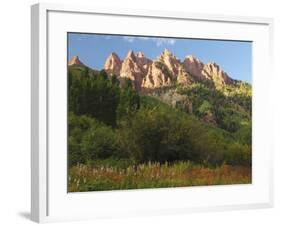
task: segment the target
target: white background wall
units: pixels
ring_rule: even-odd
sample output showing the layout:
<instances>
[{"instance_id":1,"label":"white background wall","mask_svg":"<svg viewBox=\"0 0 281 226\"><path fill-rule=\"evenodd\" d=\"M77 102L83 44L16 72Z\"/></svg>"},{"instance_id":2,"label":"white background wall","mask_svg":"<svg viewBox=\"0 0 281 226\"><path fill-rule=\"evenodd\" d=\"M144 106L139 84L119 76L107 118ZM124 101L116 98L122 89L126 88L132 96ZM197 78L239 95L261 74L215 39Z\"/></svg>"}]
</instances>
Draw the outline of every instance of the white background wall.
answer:
<instances>
[{"instance_id":1,"label":"white background wall","mask_svg":"<svg viewBox=\"0 0 281 226\"><path fill-rule=\"evenodd\" d=\"M2 0L0 10L0 157L0 225L6 226L11 225L30 225L34 224L29 220L30 198L30 5L38 2L30 0ZM158 216L146 218L135 218L81 222L63 223L58 225L146 225L234 225L281 225L281 168L280 163L281 139L281 100L281 81L278 69L281 57L280 49L281 35L281 15L278 0L258 0L252 1L248 0L181 0L160 1L154 0L104 0L95 2L90 0L58 0L52 2L102 6L110 8L119 7L117 8L165 10L221 14L273 17L275 21L274 40L275 68L275 80L274 87L276 104L273 110L275 114L275 131L267 131L275 138L275 207L271 209L223 212L201 213L167 216ZM263 79L267 79L267 73Z\"/></svg>"}]
</instances>

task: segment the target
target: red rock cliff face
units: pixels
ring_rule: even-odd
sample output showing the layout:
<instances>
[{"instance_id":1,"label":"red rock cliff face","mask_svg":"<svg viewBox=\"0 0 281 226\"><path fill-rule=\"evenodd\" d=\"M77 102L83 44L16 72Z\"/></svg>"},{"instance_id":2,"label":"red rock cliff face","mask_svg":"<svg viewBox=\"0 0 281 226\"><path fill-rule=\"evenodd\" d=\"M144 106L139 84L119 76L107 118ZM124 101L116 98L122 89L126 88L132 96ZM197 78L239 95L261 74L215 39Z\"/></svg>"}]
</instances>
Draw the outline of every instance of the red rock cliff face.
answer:
<instances>
[{"instance_id":1,"label":"red rock cliff face","mask_svg":"<svg viewBox=\"0 0 281 226\"><path fill-rule=\"evenodd\" d=\"M167 67L173 77L176 78L177 75L180 67L180 62L168 49L164 49L164 50L160 56L159 59L159 61L163 62Z\"/></svg>"},{"instance_id":2,"label":"red rock cliff face","mask_svg":"<svg viewBox=\"0 0 281 226\"><path fill-rule=\"evenodd\" d=\"M114 75L118 76L120 75L120 71L122 66L122 62L116 53L112 52L114 53L111 53L109 57L107 59L104 66L105 71L110 75L111 75L115 74Z\"/></svg>"},{"instance_id":3,"label":"red rock cliff face","mask_svg":"<svg viewBox=\"0 0 281 226\"><path fill-rule=\"evenodd\" d=\"M150 65L147 73L144 77L142 81L141 88L151 89L164 87L171 86L172 84L172 79L168 72L162 70L160 65L156 64L160 62L155 61Z\"/></svg>"},{"instance_id":4,"label":"red rock cliff face","mask_svg":"<svg viewBox=\"0 0 281 226\"><path fill-rule=\"evenodd\" d=\"M194 76L199 80L204 79L204 75L203 77L202 72L204 65L200 60L191 55L188 56L187 55L183 62L183 67L184 65L185 70Z\"/></svg>"},{"instance_id":5,"label":"red rock cliff face","mask_svg":"<svg viewBox=\"0 0 281 226\"><path fill-rule=\"evenodd\" d=\"M140 91L143 89L152 89L171 86L177 84L188 86L195 81L207 81L212 83L216 89L224 86L233 84L235 80L231 79L226 72L220 69L219 65L212 63L205 64L195 57L191 55L185 57L184 61L182 62L173 55L168 49L164 49L160 56L156 59L152 60L145 57L144 53L140 52L135 54L131 49L123 61L114 52L109 55L104 65L104 68L109 75L115 74L119 79L126 78L131 79L136 90ZM82 63L78 57L74 57L69 63L69 65L82 65Z\"/></svg>"},{"instance_id":6,"label":"red rock cliff face","mask_svg":"<svg viewBox=\"0 0 281 226\"><path fill-rule=\"evenodd\" d=\"M215 64L217 63L212 63L204 64L198 59L190 55L188 56L187 56L183 62L183 63L185 70L191 74L197 79L203 81L211 81L214 85L216 88L220 88L225 85L229 85L233 84L234 80L229 77L227 73L220 69L219 65Z\"/></svg>"},{"instance_id":7,"label":"red rock cliff face","mask_svg":"<svg viewBox=\"0 0 281 226\"><path fill-rule=\"evenodd\" d=\"M220 88L226 85L230 85L234 83L234 80L230 78L226 72L220 69L219 65L218 65L215 63L209 63L205 65L202 71L203 76L205 76L205 78L210 80L213 81L214 84L216 88Z\"/></svg>"},{"instance_id":8,"label":"red rock cliff face","mask_svg":"<svg viewBox=\"0 0 281 226\"><path fill-rule=\"evenodd\" d=\"M122 66L120 72L120 77L123 78L128 78L132 80L136 90L141 90L141 86L143 78L144 78L145 74L148 69L150 62L151 61L146 60L143 55L139 54L136 56L133 51L129 51L127 55L122 64Z\"/></svg>"},{"instance_id":9,"label":"red rock cliff face","mask_svg":"<svg viewBox=\"0 0 281 226\"><path fill-rule=\"evenodd\" d=\"M118 75L122 78L128 78L132 80L137 90L146 89L151 89L165 87L170 86L177 82L177 83L181 84L186 85L191 83L191 79L189 74L185 70L181 63L169 50L165 49L159 57L158 59L152 60L146 58L142 52L138 52L136 55L133 51L129 51L127 55L122 64L120 71ZM119 66L116 64L115 68L111 68L111 71L119 71ZM104 68L108 69L109 67Z\"/></svg>"},{"instance_id":10,"label":"red rock cliff face","mask_svg":"<svg viewBox=\"0 0 281 226\"><path fill-rule=\"evenodd\" d=\"M83 64L80 60L78 56L74 56L68 63L69 66L78 65L83 65Z\"/></svg>"}]
</instances>

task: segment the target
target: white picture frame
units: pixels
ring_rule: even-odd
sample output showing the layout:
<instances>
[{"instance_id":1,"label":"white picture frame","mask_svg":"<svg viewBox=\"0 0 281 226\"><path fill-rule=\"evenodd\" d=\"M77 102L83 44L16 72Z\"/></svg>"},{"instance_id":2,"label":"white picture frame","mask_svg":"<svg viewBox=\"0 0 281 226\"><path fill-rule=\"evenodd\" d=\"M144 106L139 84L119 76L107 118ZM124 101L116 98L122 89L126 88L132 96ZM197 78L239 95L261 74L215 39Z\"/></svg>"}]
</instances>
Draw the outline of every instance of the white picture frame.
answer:
<instances>
[{"instance_id":1,"label":"white picture frame","mask_svg":"<svg viewBox=\"0 0 281 226\"><path fill-rule=\"evenodd\" d=\"M31 16L32 31L31 36L32 52L32 93L31 126L32 130L31 155L31 217L33 221L43 222L105 218L128 216L137 216L181 213L201 211L228 210L273 207L273 159L272 137L268 131L273 131L271 93L270 87L273 79L272 69L272 44L273 20L268 18L260 18L217 15L195 14L190 13L134 10L102 9L88 7L45 4L32 5ZM135 190L131 191L89 192L81 194L67 194L66 183L62 178L66 178L66 155L64 146L66 146L66 105L64 105L66 98L66 41L66 35L67 31L100 33L174 36L234 40L249 40L254 42L253 58L253 183L249 185L208 186L185 188ZM179 27L185 25L190 29L181 32ZM117 17L121 26L115 26L114 21ZM138 30L132 27L132 22L139 26ZM64 74L65 76L54 76L54 74ZM266 80L261 77L266 73ZM156 30L154 25L160 26ZM165 24L166 29L162 29Z\"/></svg>"}]
</instances>

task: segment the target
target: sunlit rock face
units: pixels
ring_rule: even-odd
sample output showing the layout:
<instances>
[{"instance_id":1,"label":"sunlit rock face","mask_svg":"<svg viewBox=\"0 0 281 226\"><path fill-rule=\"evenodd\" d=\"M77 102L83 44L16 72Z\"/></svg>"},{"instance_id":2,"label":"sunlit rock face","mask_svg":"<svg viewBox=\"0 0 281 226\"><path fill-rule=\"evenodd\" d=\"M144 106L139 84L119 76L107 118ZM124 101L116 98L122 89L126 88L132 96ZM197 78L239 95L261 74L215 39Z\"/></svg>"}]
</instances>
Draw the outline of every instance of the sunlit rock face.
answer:
<instances>
[{"instance_id":1,"label":"sunlit rock face","mask_svg":"<svg viewBox=\"0 0 281 226\"><path fill-rule=\"evenodd\" d=\"M164 63L167 67L171 74L174 78L177 77L180 66L181 68L181 64L180 62L168 49L164 49L164 50L160 56L159 59L159 61Z\"/></svg>"},{"instance_id":2,"label":"sunlit rock face","mask_svg":"<svg viewBox=\"0 0 281 226\"><path fill-rule=\"evenodd\" d=\"M116 53L112 52L107 59L104 65L104 68L106 72L110 75L111 75L115 74L113 75L119 76L122 65L122 62L119 57Z\"/></svg>"},{"instance_id":3,"label":"sunlit rock face","mask_svg":"<svg viewBox=\"0 0 281 226\"><path fill-rule=\"evenodd\" d=\"M83 65L83 64L80 60L78 56L74 56L68 63L69 66L78 65Z\"/></svg>"},{"instance_id":4,"label":"sunlit rock face","mask_svg":"<svg viewBox=\"0 0 281 226\"><path fill-rule=\"evenodd\" d=\"M207 79L212 80L216 88L218 88L222 87L226 85L230 85L234 83L234 80L230 78L226 72L220 69L219 65L218 65L215 63L209 63L205 65L202 71L202 75Z\"/></svg>"},{"instance_id":5,"label":"sunlit rock face","mask_svg":"<svg viewBox=\"0 0 281 226\"><path fill-rule=\"evenodd\" d=\"M148 71L143 80L141 86L143 88L151 89L156 88L158 88L170 86L172 85L172 82L171 77L168 72L164 73L158 65L157 62L153 62L149 67Z\"/></svg>"},{"instance_id":6,"label":"sunlit rock face","mask_svg":"<svg viewBox=\"0 0 281 226\"><path fill-rule=\"evenodd\" d=\"M144 74L143 69L142 71L143 66L139 61L134 52L130 50L127 55L122 64L122 66L120 72L120 77L123 78L128 78L132 80L136 90L140 90L142 81L144 76Z\"/></svg>"},{"instance_id":7,"label":"sunlit rock face","mask_svg":"<svg viewBox=\"0 0 281 226\"><path fill-rule=\"evenodd\" d=\"M205 64L195 57L191 55L186 56L182 62L173 55L168 49L164 49L161 54L157 59L152 60L146 57L143 52L134 53L131 49L127 54L123 62L115 52L111 53L105 63L104 68L109 75L116 75L119 79L126 78L131 79L136 90L140 91L143 89L150 89L173 86L177 84L179 85L188 86L197 81L207 81L212 84L217 88L221 88L225 85L233 84L234 80L229 77L216 63L211 63ZM81 63L78 58L74 58L72 63Z\"/></svg>"},{"instance_id":8,"label":"sunlit rock face","mask_svg":"<svg viewBox=\"0 0 281 226\"><path fill-rule=\"evenodd\" d=\"M204 79L204 75L203 77L202 72L204 65L200 60L195 57L191 55L187 55L189 56L186 56L183 62L183 65L186 71L192 75L199 80Z\"/></svg>"},{"instance_id":9,"label":"sunlit rock face","mask_svg":"<svg viewBox=\"0 0 281 226\"><path fill-rule=\"evenodd\" d=\"M219 65L213 62L212 63L204 64L198 59L193 56L189 55L184 59L183 63L185 70L193 76L196 80L212 82L216 88L220 88L226 85L230 85L234 83L234 80L230 78L228 74L224 71L220 69Z\"/></svg>"}]
</instances>

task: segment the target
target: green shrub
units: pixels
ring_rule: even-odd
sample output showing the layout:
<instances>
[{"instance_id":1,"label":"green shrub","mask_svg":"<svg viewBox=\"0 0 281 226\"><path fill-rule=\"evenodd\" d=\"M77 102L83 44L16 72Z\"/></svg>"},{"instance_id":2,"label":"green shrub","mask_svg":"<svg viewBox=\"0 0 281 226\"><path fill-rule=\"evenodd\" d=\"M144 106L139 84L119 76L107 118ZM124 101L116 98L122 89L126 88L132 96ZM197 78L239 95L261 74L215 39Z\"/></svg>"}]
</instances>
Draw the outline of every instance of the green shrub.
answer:
<instances>
[{"instance_id":1,"label":"green shrub","mask_svg":"<svg viewBox=\"0 0 281 226\"><path fill-rule=\"evenodd\" d=\"M95 119L85 115L77 116L70 112L68 116L68 142L69 164L74 165L78 163L85 163L90 160L98 158L105 158L109 157L115 153L116 147L116 136L112 128L100 122Z\"/></svg>"},{"instance_id":2,"label":"green shrub","mask_svg":"<svg viewBox=\"0 0 281 226\"><path fill-rule=\"evenodd\" d=\"M81 143L81 148L82 152L86 154L88 160L89 159L97 159L99 158L104 159L114 155L117 148L116 145L116 136L112 128L105 126L100 124L99 126L90 128L90 129L85 132L82 138Z\"/></svg>"}]
</instances>

